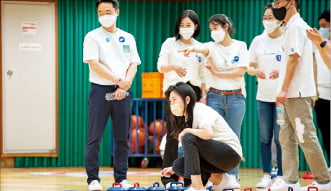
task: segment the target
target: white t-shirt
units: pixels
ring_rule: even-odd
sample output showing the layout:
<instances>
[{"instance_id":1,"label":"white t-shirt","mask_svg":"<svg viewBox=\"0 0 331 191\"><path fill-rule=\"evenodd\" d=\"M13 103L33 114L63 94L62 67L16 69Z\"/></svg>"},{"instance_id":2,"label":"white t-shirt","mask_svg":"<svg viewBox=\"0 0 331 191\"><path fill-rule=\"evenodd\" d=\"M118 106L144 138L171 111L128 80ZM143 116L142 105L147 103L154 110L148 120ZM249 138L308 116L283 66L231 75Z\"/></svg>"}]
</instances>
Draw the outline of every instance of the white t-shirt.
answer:
<instances>
[{"instance_id":1,"label":"white t-shirt","mask_svg":"<svg viewBox=\"0 0 331 191\"><path fill-rule=\"evenodd\" d=\"M215 42L209 42L205 44L209 49L210 53L217 71L230 71L236 69L240 67L248 67L249 63L249 58L246 43L242 41L234 40L234 43L227 47L223 46L219 43ZM206 88L208 89L211 87L221 90L232 90L241 89L244 96L246 96L245 84L244 77L236 78L220 78L211 74L212 73L208 70L205 76Z\"/></svg>"},{"instance_id":2,"label":"white t-shirt","mask_svg":"<svg viewBox=\"0 0 331 191\"><path fill-rule=\"evenodd\" d=\"M249 50L250 62L257 63L256 68L263 70L267 76L273 70L280 70L281 63L282 45L282 40L283 36L276 38L272 38L265 32L255 37L252 42ZM258 82L258 89L256 99L261 101L268 102L276 102L277 89L278 85L279 78L275 79L270 79L267 77L267 79L263 79L257 78Z\"/></svg>"},{"instance_id":3,"label":"white t-shirt","mask_svg":"<svg viewBox=\"0 0 331 191\"><path fill-rule=\"evenodd\" d=\"M287 98L310 97L316 96L316 92L314 80L313 59L313 46L311 42L306 35L306 30L312 28L300 17L299 12L293 16L291 18L287 24L286 24L284 36L283 40L284 50L280 73L280 77L279 90L280 92L286 73L286 68L288 61L290 55L296 53L300 56L298 65L297 66L295 72L288 90Z\"/></svg>"},{"instance_id":4,"label":"white t-shirt","mask_svg":"<svg viewBox=\"0 0 331 191\"><path fill-rule=\"evenodd\" d=\"M176 41L175 37L167 39L162 45L158 60L157 66L159 72L161 66L166 65L178 65L183 68L185 68L187 72L186 76L182 77L178 76L174 70L164 74L163 89L165 92L170 85L174 85L178 82L186 82L190 81L191 84L200 87L203 82L203 78L205 70L204 66L204 62L205 58L201 54L197 53L192 53L186 58L183 53L178 51L186 49L193 46L198 46L202 44L194 39L193 40L192 44L186 44L178 40Z\"/></svg>"},{"instance_id":5,"label":"white t-shirt","mask_svg":"<svg viewBox=\"0 0 331 191\"><path fill-rule=\"evenodd\" d=\"M232 148L242 157L242 147L239 140L237 136L229 126L221 115L216 112L215 110L208 106L204 104L197 102L194 107L193 112L193 122L192 127L193 129L197 129L202 126L207 125L211 125L213 129L213 138L211 139L228 144Z\"/></svg>"},{"instance_id":6,"label":"white t-shirt","mask_svg":"<svg viewBox=\"0 0 331 191\"><path fill-rule=\"evenodd\" d=\"M127 70L131 63L141 64L140 58L137 51L136 44L134 37L129 33L117 28L117 31L114 33L110 33L101 27L96 29L95 29L86 34L84 41L83 50L83 61L86 62L89 60L97 60L111 70L115 74L120 78L125 78ZM95 72L90 69L90 76L89 78L90 82L95 83L101 85L115 85L112 81L106 80L97 75Z\"/></svg>"},{"instance_id":7,"label":"white t-shirt","mask_svg":"<svg viewBox=\"0 0 331 191\"><path fill-rule=\"evenodd\" d=\"M331 100L331 70L329 70L325 64L319 52L318 51L314 54L316 55L317 69L317 82L319 94L319 98L321 98L327 100Z\"/></svg>"}]
</instances>

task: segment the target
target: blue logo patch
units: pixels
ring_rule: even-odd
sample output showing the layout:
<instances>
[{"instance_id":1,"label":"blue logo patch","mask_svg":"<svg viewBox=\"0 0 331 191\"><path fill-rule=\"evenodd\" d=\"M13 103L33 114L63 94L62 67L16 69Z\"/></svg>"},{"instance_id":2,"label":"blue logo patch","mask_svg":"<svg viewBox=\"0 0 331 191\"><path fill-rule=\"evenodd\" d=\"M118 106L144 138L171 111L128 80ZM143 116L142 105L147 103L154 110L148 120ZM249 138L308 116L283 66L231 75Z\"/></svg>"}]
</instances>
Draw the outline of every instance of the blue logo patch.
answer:
<instances>
[{"instance_id":1,"label":"blue logo patch","mask_svg":"<svg viewBox=\"0 0 331 191\"><path fill-rule=\"evenodd\" d=\"M233 65L234 63L239 61L239 56L234 56L233 60L231 62Z\"/></svg>"},{"instance_id":2,"label":"blue logo patch","mask_svg":"<svg viewBox=\"0 0 331 191\"><path fill-rule=\"evenodd\" d=\"M281 60L281 55L276 55L275 57L278 62L282 61Z\"/></svg>"},{"instance_id":3,"label":"blue logo patch","mask_svg":"<svg viewBox=\"0 0 331 191\"><path fill-rule=\"evenodd\" d=\"M123 43L124 41L125 43L125 39L122 35L120 38L119 36L119 42Z\"/></svg>"},{"instance_id":4,"label":"blue logo patch","mask_svg":"<svg viewBox=\"0 0 331 191\"><path fill-rule=\"evenodd\" d=\"M291 48L291 52L294 52L294 48Z\"/></svg>"},{"instance_id":5,"label":"blue logo patch","mask_svg":"<svg viewBox=\"0 0 331 191\"><path fill-rule=\"evenodd\" d=\"M110 42L110 38L108 36L106 39L106 42Z\"/></svg>"},{"instance_id":6,"label":"blue logo patch","mask_svg":"<svg viewBox=\"0 0 331 191\"><path fill-rule=\"evenodd\" d=\"M195 54L195 56L198 60L198 62L201 62L202 60L201 56L199 54Z\"/></svg>"}]
</instances>

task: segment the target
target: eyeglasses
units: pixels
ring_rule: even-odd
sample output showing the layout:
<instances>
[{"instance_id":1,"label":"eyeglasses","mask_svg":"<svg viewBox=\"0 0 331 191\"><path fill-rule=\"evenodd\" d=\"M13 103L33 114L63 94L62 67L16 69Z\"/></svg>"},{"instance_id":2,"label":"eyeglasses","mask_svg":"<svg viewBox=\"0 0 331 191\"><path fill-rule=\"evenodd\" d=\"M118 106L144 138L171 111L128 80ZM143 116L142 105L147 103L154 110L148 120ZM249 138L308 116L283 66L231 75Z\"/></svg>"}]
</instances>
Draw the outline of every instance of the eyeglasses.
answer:
<instances>
[{"instance_id":1,"label":"eyeglasses","mask_svg":"<svg viewBox=\"0 0 331 191\"><path fill-rule=\"evenodd\" d=\"M275 1L272 3L272 7L275 7L286 1L291 1L289 0L285 0L276 2Z\"/></svg>"}]
</instances>

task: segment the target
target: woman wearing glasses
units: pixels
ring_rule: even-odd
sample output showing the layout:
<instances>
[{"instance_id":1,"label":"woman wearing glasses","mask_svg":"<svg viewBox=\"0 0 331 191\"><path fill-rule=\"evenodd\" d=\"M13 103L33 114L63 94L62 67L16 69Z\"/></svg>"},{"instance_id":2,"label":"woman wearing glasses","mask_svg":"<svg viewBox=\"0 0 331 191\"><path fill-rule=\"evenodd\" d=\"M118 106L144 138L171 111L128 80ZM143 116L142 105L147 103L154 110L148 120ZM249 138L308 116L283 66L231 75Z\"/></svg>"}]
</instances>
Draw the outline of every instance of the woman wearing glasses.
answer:
<instances>
[{"instance_id":1,"label":"woman wearing glasses","mask_svg":"<svg viewBox=\"0 0 331 191\"><path fill-rule=\"evenodd\" d=\"M258 115L260 132L260 151L264 176L262 178L259 183L255 184L257 188L266 188L270 186L272 182L270 177L271 167L272 150L271 148L273 137L277 150L277 166L278 170L277 175L282 177L282 170L281 147L279 141L279 133L280 127L276 122L276 99L278 83L278 76L281 62L282 40L282 33L279 26L280 22L275 19L272 10L272 4L268 4L265 8L262 22L265 29L261 35L256 36L253 40L249 50L250 60L248 74L256 76L258 81L258 89L256 98L257 102Z\"/></svg>"}]
</instances>

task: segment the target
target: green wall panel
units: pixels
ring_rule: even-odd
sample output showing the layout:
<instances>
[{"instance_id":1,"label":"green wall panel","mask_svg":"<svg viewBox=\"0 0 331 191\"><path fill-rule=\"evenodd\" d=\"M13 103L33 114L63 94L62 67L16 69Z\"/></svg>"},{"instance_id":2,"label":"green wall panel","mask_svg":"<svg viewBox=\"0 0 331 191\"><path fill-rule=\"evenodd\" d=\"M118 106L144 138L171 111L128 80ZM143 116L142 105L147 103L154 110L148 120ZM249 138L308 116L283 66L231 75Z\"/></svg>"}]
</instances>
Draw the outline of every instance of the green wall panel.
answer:
<instances>
[{"instance_id":1,"label":"green wall panel","mask_svg":"<svg viewBox=\"0 0 331 191\"><path fill-rule=\"evenodd\" d=\"M82 62L82 46L84 37L87 32L99 26L95 6L95 0L58 0L59 67L59 156L55 158L41 157L17 157L15 163L15 167L40 167L85 166L84 157L87 132L87 116L88 110L87 105L89 92L88 73L88 65ZM120 14L118 20L118 27L133 34L136 38L138 50L142 63L138 68L138 72L132 86L134 97L141 97L141 72L157 72L156 63L162 42L168 37L173 36L175 21L179 13L186 9L194 10L199 14L201 25L201 34L197 39L202 42L210 41L210 34L207 22L211 15L222 13L232 18L235 30L233 38L247 42L248 47L253 38L262 32L263 28L260 19L263 15L263 8L270 0L206 0L186 2L162 1L135 1L121 0L120 5ZM242 167L261 168L259 153L259 135L255 97L256 93L256 78L245 75L247 93L245 118L243 123L241 140L246 161L241 163ZM302 0L301 15L310 26L318 27L318 17L321 12L330 7L330 0ZM111 130L107 127L101 144L100 159L100 166L112 165L110 154ZM309 169L301 152L300 169L304 170Z\"/></svg>"}]
</instances>

